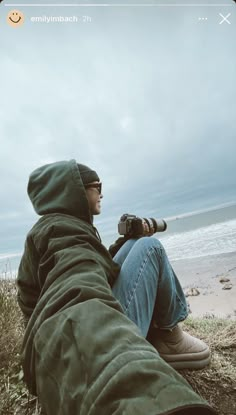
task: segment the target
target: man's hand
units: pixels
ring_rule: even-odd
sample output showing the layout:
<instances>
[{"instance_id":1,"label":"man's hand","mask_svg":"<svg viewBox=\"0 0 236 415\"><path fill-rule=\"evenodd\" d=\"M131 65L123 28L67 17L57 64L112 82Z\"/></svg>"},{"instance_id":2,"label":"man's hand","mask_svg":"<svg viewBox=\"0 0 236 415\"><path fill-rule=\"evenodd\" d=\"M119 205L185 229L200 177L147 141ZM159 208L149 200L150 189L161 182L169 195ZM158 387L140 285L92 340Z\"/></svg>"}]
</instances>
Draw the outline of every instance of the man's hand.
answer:
<instances>
[{"instance_id":1,"label":"man's hand","mask_svg":"<svg viewBox=\"0 0 236 415\"><path fill-rule=\"evenodd\" d=\"M149 227L146 221L144 220L142 220L143 230L143 236L152 236L154 234L154 230L153 228L149 229Z\"/></svg>"}]
</instances>

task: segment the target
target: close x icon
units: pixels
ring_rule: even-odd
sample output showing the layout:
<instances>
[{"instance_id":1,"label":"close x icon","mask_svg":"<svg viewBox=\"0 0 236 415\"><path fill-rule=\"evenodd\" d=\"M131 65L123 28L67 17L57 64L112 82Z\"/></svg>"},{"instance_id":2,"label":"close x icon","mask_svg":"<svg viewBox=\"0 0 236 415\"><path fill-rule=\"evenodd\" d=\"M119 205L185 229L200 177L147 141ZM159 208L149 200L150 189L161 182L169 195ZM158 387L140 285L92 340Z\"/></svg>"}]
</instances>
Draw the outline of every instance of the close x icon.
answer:
<instances>
[{"instance_id":1,"label":"close x icon","mask_svg":"<svg viewBox=\"0 0 236 415\"><path fill-rule=\"evenodd\" d=\"M221 13L219 13L219 15L222 19L219 23L219 24L223 24L224 22L228 24L231 24L230 20L228 20L231 15L231 13L229 13L225 16Z\"/></svg>"}]
</instances>

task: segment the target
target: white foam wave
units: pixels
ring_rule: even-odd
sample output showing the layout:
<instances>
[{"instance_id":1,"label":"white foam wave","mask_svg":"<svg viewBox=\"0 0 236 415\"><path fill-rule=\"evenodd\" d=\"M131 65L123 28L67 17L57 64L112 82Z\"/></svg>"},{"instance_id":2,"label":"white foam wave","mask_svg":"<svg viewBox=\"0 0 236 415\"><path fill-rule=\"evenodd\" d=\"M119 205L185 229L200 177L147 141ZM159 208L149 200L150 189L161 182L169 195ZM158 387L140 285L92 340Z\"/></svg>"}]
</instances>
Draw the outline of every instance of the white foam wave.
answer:
<instances>
[{"instance_id":1,"label":"white foam wave","mask_svg":"<svg viewBox=\"0 0 236 415\"><path fill-rule=\"evenodd\" d=\"M189 231L181 233L177 233L172 235L167 235L159 238L163 244L170 259L175 260L187 258L194 258L211 255L227 253L236 252L236 220L231 220L227 222L223 222Z\"/></svg>"}]
</instances>

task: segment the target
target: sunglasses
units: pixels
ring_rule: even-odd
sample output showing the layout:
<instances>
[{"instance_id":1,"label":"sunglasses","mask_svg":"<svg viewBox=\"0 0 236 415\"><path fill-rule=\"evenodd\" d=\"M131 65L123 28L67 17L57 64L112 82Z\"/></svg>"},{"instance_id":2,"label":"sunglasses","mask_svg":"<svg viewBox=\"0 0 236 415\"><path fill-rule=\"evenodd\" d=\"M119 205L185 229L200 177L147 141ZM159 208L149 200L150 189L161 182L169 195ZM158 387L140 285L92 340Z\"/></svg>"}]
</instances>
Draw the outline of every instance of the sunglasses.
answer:
<instances>
[{"instance_id":1,"label":"sunglasses","mask_svg":"<svg viewBox=\"0 0 236 415\"><path fill-rule=\"evenodd\" d=\"M87 184L84 186L87 190L89 188L93 188L97 189L98 193L101 194L102 190L102 183L100 182L101 183Z\"/></svg>"}]
</instances>

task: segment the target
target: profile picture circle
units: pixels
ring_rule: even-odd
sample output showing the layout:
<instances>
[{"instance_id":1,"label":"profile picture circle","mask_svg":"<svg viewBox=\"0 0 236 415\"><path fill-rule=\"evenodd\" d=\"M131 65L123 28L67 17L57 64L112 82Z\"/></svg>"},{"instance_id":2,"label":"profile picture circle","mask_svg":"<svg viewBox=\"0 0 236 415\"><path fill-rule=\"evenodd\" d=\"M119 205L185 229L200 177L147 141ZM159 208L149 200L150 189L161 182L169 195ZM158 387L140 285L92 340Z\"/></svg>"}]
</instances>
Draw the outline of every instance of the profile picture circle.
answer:
<instances>
[{"instance_id":1,"label":"profile picture circle","mask_svg":"<svg viewBox=\"0 0 236 415\"><path fill-rule=\"evenodd\" d=\"M21 11L17 10L12 10L8 13L7 18L7 22L10 26L14 27L18 27L23 25L24 21L24 15Z\"/></svg>"}]
</instances>

